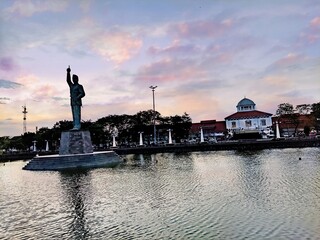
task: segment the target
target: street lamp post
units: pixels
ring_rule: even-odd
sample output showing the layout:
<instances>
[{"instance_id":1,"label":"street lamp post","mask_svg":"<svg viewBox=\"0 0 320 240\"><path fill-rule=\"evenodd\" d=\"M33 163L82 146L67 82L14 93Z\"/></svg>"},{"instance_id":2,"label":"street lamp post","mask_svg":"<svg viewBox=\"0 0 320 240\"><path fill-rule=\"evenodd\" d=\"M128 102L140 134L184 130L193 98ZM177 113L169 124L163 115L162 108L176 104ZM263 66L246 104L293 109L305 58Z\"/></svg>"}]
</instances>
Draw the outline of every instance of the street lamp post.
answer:
<instances>
[{"instance_id":1,"label":"street lamp post","mask_svg":"<svg viewBox=\"0 0 320 240\"><path fill-rule=\"evenodd\" d=\"M155 93L155 88L157 88L157 86L151 86L148 88L152 89L153 97L153 120L154 136L154 144L156 144L156 132L155 117L155 98L154 91Z\"/></svg>"}]
</instances>

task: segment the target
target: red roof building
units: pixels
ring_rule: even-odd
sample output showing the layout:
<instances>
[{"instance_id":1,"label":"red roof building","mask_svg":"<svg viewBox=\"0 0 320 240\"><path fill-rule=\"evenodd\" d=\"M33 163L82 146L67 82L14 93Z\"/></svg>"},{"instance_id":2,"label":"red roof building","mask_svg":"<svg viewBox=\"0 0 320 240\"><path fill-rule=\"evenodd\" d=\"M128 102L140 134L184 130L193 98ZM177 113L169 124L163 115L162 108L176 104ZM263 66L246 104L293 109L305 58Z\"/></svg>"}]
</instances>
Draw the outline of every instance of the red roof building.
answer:
<instances>
[{"instance_id":1,"label":"red roof building","mask_svg":"<svg viewBox=\"0 0 320 240\"><path fill-rule=\"evenodd\" d=\"M256 110L256 104L251 100L247 98L243 98L238 104L236 107L237 107L237 112L232 114L225 118L226 122L226 128L229 130L237 131L245 130L250 131L255 130L255 131L259 130L260 131L271 127L272 125L271 113L264 112Z\"/></svg>"},{"instance_id":2,"label":"red roof building","mask_svg":"<svg viewBox=\"0 0 320 240\"><path fill-rule=\"evenodd\" d=\"M196 135L200 134L201 128L203 129L203 133L205 137L208 137L218 135L223 133L227 130L226 129L225 121L208 120L204 120L199 123L192 123L192 125L190 131L191 135Z\"/></svg>"},{"instance_id":3,"label":"red roof building","mask_svg":"<svg viewBox=\"0 0 320 240\"><path fill-rule=\"evenodd\" d=\"M272 121L274 125L278 122L278 124L280 132L280 136L292 136L301 133L303 133L305 127L309 127L311 129L315 129L316 125L316 119L314 115L312 114L300 114L296 113L294 118L293 117L289 115L283 115L279 117L278 116L274 117L272 117Z\"/></svg>"}]
</instances>

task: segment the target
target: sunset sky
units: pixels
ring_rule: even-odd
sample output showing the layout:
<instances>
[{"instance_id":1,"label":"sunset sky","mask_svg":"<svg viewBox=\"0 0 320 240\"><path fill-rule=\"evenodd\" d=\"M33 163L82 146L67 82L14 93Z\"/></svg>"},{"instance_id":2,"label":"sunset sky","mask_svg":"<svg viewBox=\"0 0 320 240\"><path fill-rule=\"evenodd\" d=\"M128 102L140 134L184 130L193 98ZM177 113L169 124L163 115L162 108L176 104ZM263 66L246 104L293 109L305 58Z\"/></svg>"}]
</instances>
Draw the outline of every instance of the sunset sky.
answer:
<instances>
[{"instance_id":1,"label":"sunset sky","mask_svg":"<svg viewBox=\"0 0 320 240\"><path fill-rule=\"evenodd\" d=\"M275 113L278 104L288 102L294 105L320 102L320 0L314 0L173 0L36 0L0 0L0 136L8 135L13 136L22 134L23 128L22 106L26 104L28 112L27 119L27 130L34 133L36 126L53 128L54 123L61 120L72 120L69 102L69 90L66 80L66 68L70 65L73 74L77 74L86 92L83 102L82 119L95 121L99 118L112 114L134 114L140 111L152 109L152 92L149 85L158 85L155 92L156 110L165 116L188 113L194 122L211 119L222 120L227 116L235 112L237 104L244 96L254 101L258 110Z\"/></svg>"}]
</instances>

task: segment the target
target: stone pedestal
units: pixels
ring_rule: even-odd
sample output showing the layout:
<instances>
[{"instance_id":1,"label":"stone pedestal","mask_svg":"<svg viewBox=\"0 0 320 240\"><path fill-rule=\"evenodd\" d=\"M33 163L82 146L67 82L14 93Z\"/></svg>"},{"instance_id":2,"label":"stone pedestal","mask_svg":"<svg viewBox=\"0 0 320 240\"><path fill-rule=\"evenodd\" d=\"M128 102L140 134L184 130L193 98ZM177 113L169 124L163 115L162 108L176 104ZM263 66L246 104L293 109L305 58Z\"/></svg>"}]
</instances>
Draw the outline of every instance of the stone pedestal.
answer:
<instances>
[{"instance_id":1,"label":"stone pedestal","mask_svg":"<svg viewBox=\"0 0 320 240\"><path fill-rule=\"evenodd\" d=\"M88 131L67 131L61 133L60 146L59 151L59 155L76 154L93 153L93 149L91 139L90 132Z\"/></svg>"},{"instance_id":2,"label":"stone pedestal","mask_svg":"<svg viewBox=\"0 0 320 240\"><path fill-rule=\"evenodd\" d=\"M37 156L35 157L22 168L25 170L38 170L42 171L44 170L61 171L73 169L95 168L100 167L113 167L117 165L123 161L120 156L113 151L93 152L93 150L90 133L89 131L79 131L72 131L62 132L61 136L60 143L59 155Z\"/></svg>"},{"instance_id":3,"label":"stone pedestal","mask_svg":"<svg viewBox=\"0 0 320 240\"><path fill-rule=\"evenodd\" d=\"M43 171L47 170L52 171L62 171L76 169L86 169L104 167L114 167L122 162L120 156L113 151L107 151L103 152L98 152L81 154L67 155L57 155L37 156L35 157L23 167L24 170Z\"/></svg>"}]
</instances>

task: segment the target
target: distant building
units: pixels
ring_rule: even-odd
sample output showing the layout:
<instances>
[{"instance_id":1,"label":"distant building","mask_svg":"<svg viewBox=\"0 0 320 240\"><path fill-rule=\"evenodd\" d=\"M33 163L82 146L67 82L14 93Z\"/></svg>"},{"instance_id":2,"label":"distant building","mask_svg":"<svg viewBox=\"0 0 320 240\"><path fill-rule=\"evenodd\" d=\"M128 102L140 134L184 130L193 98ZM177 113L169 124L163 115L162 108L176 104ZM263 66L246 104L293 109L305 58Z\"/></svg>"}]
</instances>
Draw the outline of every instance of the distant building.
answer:
<instances>
[{"instance_id":1,"label":"distant building","mask_svg":"<svg viewBox=\"0 0 320 240\"><path fill-rule=\"evenodd\" d=\"M247 98L243 98L236 106L237 112L230 115L225 118L226 127L230 132L237 133L250 133L257 132L255 133L261 132L268 129L271 129L272 125L271 113L264 112L256 110L256 104L251 100Z\"/></svg>"},{"instance_id":2,"label":"distant building","mask_svg":"<svg viewBox=\"0 0 320 240\"><path fill-rule=\"evenodd\" d=\"M278 122L279 126L280 134L281 137L289 137L297 135L298 136L302 134L303 136L304 132L304 128L306 127L310 128L310 130L316 129L316 120L315 116L311 113L312 114L302 114L296 113L292 116L293 115L283 115L279 117L278 116L272 117L272 119L273 123L274 123Z\"/></svg>"},{"instance_id":3,"label":"distant building","mask_svg":"<svg viewBox=\"0 0 320 240\"><path fill-rule=\"evenodd\" d=\"M204 120L197 123L192 123L191 130L190 128L190 133L191 137L195 138L200 136L201 127L202 128L204 136L204 137L208 139L213 138L217 138L224 137L224 132L226 132L226 128L225 121L208 120Z\"/></svg>"}]
</instances>

